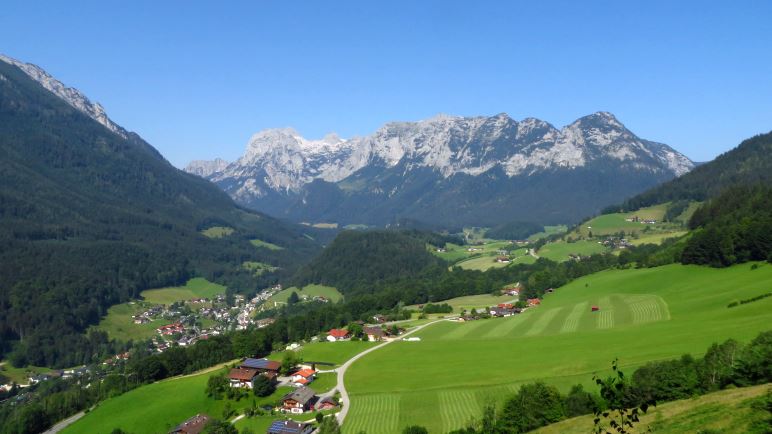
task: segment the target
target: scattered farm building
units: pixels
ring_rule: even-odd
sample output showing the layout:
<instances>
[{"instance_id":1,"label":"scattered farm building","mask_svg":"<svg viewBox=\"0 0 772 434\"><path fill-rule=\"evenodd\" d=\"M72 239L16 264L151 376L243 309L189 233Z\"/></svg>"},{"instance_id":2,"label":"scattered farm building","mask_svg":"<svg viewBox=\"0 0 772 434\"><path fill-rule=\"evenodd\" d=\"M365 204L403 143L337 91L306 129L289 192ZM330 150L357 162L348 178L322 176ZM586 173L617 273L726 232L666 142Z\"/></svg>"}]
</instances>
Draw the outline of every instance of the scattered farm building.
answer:
<instances>
[{"instance_id":1,"label":"scattered farm building","mask_svg":"<svg viewBox=\"0 0 772 434\"><path fill-rule=\"evenodd\" d=\"M310 387L302 386L285 395L282 399L282 411L298 414L308 411L312 408L313 401L315 398L315 393Z\"/></svg>"},{"instance_id":2,"label":"scattered farm building","mask_svg":"<svg viewBox=\"0 0 772 434\"><path fill-rule=\"evenodd\" d=\"M315 409L318 411L328 410L333 409L338 407L338 405L333 399L333 398L328 396L328 397L321 398L315 405Z\"/></svg>"},{"instance_id":3,"label":"scattered farm building","mask_svg":"<svg viewBox=\"0 0 772 434\"><path fill-rule=\"evenodd\" d=\"M258 370L253 368L232 368L228 376L231 387L244 388L252 388L253 381L255 377L259 374Z\"/></svg>"},{"instance_id":4,"label":"scattered farm building","mask_svg":"<svg viewBox=\"0 0 772 434\"><path fill-rule=\"evenodd\" d=\"M190 418L180 424L170 431L169 434L198 434L204 431L204 429L210 420L209 416L205 414L198 414Z\"/></svg>"},{"instance_id":5,"label":"scattered farm building","mask_svg":"<svg viewBox=\"0 0 772 434\"><path fill-rule=\"evenodd\" d=\"M540 305L541 301L539 298L530 298L532 299L528 299L527 302L529 306L535 306Z\"/></svg>"},{"instance_id":6,"label":"scattered farm building","mask_svg":"<svg viewBox=\"0 0 772 434\"><path fill-rule=\"evenodd\" d=\"M378 341L382 340L385 336L385 331L380 327L365 327L363 330L365 335L367 335L369 341Z\"/></svg>"},{"instance_id":7,"label":"scattered farm building","mask_svg":"<svg viewBox=\"0 0 772 434\"><path fill-rule=\"evenodd\" d=\"M247 358L240 365L241 369L249 368L257 370L260 373L278 373L281 366L281 362L269 360L264 358L260 359L251 358Z\"/></svg>"},{"instance_id":8,"label":"scattered farm building","mask_svg":"<svg viewBox=\"0 0 772 434\"><path fill-rule=\"evenodd\" d=\"M331 329L328 333L327 340L331 342L340 341L345 340L350 338L350 334L347 330L343 329Z\"/></svg>"},{"instance_id":9,"label":"scattered farm building","mask_svg":"<svg viewBox=\"0 0 772 434\"><path fill-rule=\"evenodd\" d=\"M310 434L314 429L312 424L287 420L279 420L273 422L267 431L267 434Z\"/></svg>"},{"instance_id":10,"label":"scattered farm building","mask_svg":"<svg viewBox=\"0 0 772 434\"><path fill-rule=\"evenodd\" d=\"M291 375L291 379L292 385L297 387L301 387L306 385L312 382L315 378L316 371L312 369L301 369Z\"/></svg>"}]
</instances>

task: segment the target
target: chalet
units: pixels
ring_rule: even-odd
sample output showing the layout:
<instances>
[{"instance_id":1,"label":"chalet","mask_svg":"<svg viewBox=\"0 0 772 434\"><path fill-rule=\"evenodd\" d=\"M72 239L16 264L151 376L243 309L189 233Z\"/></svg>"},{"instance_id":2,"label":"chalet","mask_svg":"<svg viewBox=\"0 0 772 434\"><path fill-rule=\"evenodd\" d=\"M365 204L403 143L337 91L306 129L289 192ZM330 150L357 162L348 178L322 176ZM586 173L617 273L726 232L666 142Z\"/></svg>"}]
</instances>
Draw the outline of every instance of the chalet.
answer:
<instances>
[{"instance_id":1,"label":"chalet","mask_svg":"<svg viewBox=\"0 0 772 434\"><path fill-rule=\"evenodd\" d=\"M136 324L145 324L150 322L150 319L142 315L135 315L133 318L133 323Z\"/></svg>"},{"instance_id":2,"label":"chalet","mask_svg":"<svg viewBox=\"0 0 772 434\"><path fill-rule=\"evenodd\" d=\"M511 261L509 257L505 256L499 256L496 258L496 262L499 263L510 263Z\"/></svg>"},{"instance_id":3,"label":"chalet","mask_svg":"<svg viewBox=\"0 0 772 434\"><path fill-rule=\"evenodd\" d=\"M499 306L497 307L507 309L513 309L514 307L514 305L509 303L501 303L497 305Z\"/></svg>"},{"instance_id":4,"label":"chalet","mask_svg":"<svg viewBox=\"0 0 772 434\"><path fill-rule=\"evenodd\" d=\"M377 314L372 317L372 318L375 323L383 323L387 321L387 319L384 315L378 314Z\"/></svg>"},{"instance_id":5,"label":"chalet","mask_svg":"<svg viewBox=\"0 0 772 434\"><path fill-rule=\"evenodd\" d=\"M344 329L331 329L328 333L327 340L331 342L340 341L345 340L350 338L350 335L348 331Z\"/></svg>"},{"instance_id":6,"label":"chalet","mask_svg":"<svg viewBox=\"0 0 772 434\"><path fill-rule=\"evenodd\" d=\"M183 422L179 425L170 431L169 434L198 434L204 431L204 429L210 420L209 416L205 414L198 414L190 418Z\"/></svg>"},{"instance_id":7,"label":"chalet","mask_svg":"<svg viewBox=\"0 0 772 434\"><path fill-rule=\"evenodd\" d=\"M273 422L267 430L267 434L310 434L314 429L313 425L308 423L292 421L293 420L278 420Z\"/></svg>"},{"instance_id":8,"label":"chalet","mask_svg":"<svg viewBox=\"0 0 772 434\"><path fill-rule=\"evenodd\" d=\"M302 386L285 395L282 399L282 411L298 414L306 412L312 408L312 402L315 397L315 392L311 389L305 386Z\"/></svg>"},{"instance_id":9,"label":"chalet","mask_svg":"<svg viewBox=\"0 0 772 434\"><path fill-rule=\"evenodd\" d=\"M240 369L255 369L259 373L278 373L281 367L281 363L277 361L274 361L263 358L264 359L246 358L241 364Z\"/></svg>"},{"instance_id":10,"label":"chalet","mask_svg":"<svg viewBox=\"0 0 772 434\"><path fill-rule=\"evenodd\" d=\"M291 381L293 386L300 387L305 386L313 381L315 378L316 371L312 369L301 369L291 375Z\"/></svg>"},{"instance_id":11,"label":"chalet","mask_svg":"<svg viewBox=\"0 0 772 434\"><path fill-rule=\"evenodd\" d=\"M320 399L315 406L315 409L318 411L334 409L334 408L338 407L338 404L332 399L333 398L328 396Z\"/></svg>"},{"instance_id":12,"label":"chalet","mask_svg":"<svg viewBox=\"0 0 772 434\"><path fill-rule=\"evenodd\" d=\"M540 305L540 299L536 298L532 298L527 300L528 306L535 306Z\"/></svg>"},{"instance_id":13,"label":"chalet","mask_svg":"<svg viewBox=\"0 0 772 434\"><path fill-rule=\"evenodd\" d=\"M232 368L228 376L231 387L243 388L247 388L251 389L254 378L259 374L258 370L253 368Z\"/></svg>"},{"instance_id":14,"label":"chalet","mask_svg":"<svg viewBox=\"0 0 772 434\"><path fill-rule=\"evenodd\" d=\"M383 339L385 335L384 330L380 327L364 327L363 331L365 335L367 335L369 341L379 341Z\"/></svg>"},{"instance_id":15,"label":"chalet","mask_svg":"<svg viewBox=\"0 0 772 434\"><path fill-rule=\"evenodd\" d=\"M517 313L515 308L510 304L501 304L490 309L489 313L491 316L502 317L507 317ZM501 307L503 306L511 306L509 307Z\"/></svg>"}]
</instances>

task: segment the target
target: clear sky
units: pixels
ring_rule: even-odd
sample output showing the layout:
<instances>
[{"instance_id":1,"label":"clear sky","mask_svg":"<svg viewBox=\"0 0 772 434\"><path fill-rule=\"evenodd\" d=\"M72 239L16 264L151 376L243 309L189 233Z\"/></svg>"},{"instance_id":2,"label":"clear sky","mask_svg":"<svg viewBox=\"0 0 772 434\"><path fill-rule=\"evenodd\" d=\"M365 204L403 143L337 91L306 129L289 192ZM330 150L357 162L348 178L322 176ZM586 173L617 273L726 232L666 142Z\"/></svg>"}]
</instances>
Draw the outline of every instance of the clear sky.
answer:
<instances>
[{"instance_id":1,"label":"clear sky","mask_svg":"<svg viewBox=\"0 0 772 434\"><path fill-rule=\"evenodd\" d=\"M667 143L698 161L709 160L752 135L772 129L772 1L691 2L683 1L499 1L334 1L282 2L110 1L45 2L5 0L0 13L0 52L39 65L69 86L75 87L103 105L113 120L143 136L178 167L193 159L220 157L232 160L240 156L250 135L264 128L292 126L309 139L334 131L344 137L369 134L389 120L421 120L437 114L490 115L505 112L516 119L534 116L560 127L599 109L613 112L626 126L641 137Z\"/></svg>"}]
</instances>

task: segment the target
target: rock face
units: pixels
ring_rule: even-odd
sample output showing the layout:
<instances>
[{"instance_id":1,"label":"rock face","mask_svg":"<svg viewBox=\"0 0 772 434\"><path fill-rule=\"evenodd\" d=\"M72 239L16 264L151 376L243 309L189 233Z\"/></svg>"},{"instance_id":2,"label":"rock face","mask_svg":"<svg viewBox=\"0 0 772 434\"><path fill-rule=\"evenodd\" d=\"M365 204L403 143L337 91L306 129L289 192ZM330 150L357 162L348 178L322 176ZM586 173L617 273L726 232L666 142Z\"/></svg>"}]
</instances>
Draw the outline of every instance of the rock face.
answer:
<instances>
[{"instance_id":1,"label":"rock face","mask_svg":"<svg viewBox=\"0 0 772 434\"><path fill-rule=\"evenodd\" d=\"M215 160L194 160L189 163L184 170L189 173L205 178L223 170L228 166L228 162L217 157Z\"/></svg>"},{"instance_id":2,"label":"rock face","mask_svg":"<svg viewBox=\"0 0 772 434\"><path fill-rule=\"evenodd\" d=\"M291 129L269 129L251 136L243 157L225 167L204 175L246 206L279 216L301 221L332 221L343 224L385 225L407 217L440 226L487 225L518 219L550 223L578 221L605 206L689 171L695 165L688 158L666 145L638 138L609 112L597 112L559 129L544 121L532 118L517 121L504 114L488 117L462 117L443 115L417 122L395 122L386 124L372 135L344 140L332 133L320 140L307 140ZM197 162L190 171L195 173L203 165Z\"/></svg>"}]
</instances>

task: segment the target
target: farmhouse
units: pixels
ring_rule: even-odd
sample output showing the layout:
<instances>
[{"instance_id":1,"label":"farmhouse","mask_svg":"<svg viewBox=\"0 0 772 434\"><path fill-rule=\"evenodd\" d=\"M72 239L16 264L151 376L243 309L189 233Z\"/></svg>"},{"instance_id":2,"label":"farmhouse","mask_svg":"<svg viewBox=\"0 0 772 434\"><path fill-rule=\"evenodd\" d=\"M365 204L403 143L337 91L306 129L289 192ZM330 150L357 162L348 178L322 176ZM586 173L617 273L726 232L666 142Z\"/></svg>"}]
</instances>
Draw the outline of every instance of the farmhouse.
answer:
<instances>
[{"instance_id":1,"label":"farmhouse","mask_svg":"<svg viewBox=\"0 0 772 434\"><path fill-rule=\"evenodd\" d=\"M348 331L344 329L331 329L328 333L327 340L331 342L340 341L350 338L350 335Z\"/></svg>"},{"instance_id":2,"label":"farmhouse","mask_svg":"<svg viewBox=\"0 0 772 434\"><path fill-rule=\"evenodd\" d=\"M257 369L251 368L232 368L228 376L231 387L244 388L252 388L252 383L254 379L259 373Z\"/></svg>"},{"instance_id":3,"label":"farmhouse","mask_svg":"<svg viewBox=\"0 0 772 434\"><path fill-rule=\"evenodd\" d=\"M499 263L510 263L511 261L509 257L505 256L499 256L496 258L496 262Z\"/></svg>"},{"instance_id":4,"label":"farmhouse","mask_svg":"<svg viewBox=\"0 0 772 434\"><path fill-rule=\"evenodd\" d=\"M372 317L372 318L375 323L383 323L387 321L387 319L384 315L378 314L377 314Z\"/></svg>"},{"instance_id":5,"label":"farmhouse","mask_svg":"<svg viewBox=\"0 0 772 434\"><path fill-rule=\"evenodd\" d=\"M379 341L383 339L385 335L385 333L383 329L379 327L364 327L363 331L367 336L369 341Z\"/></svg>"},{"instance_id":6,"label":"farmhouse","mask_svg":"<svg viewBox=\"0 0 772 434\"><path fill-rule=\"evenodd\" d=\"M273 422L267 430L267 434L310 434L314 429L312 425L307 423L299 422L288 420L278 420Z\"/></svg>"},{"instance_id":7,"label":"farmhouse","mask_svg":"<svg viewBox=\"0 0 772 434\"><path fill-rule=\"evenodd\" d=\"M133 323L136 324L145 324L150 322L150 319L143 315L134 315L133 318Z\"/></svg>"},{"instance_id":8,"label":"farmhouse","mask_svg":"<svg viewBox=\"0 0 772 434\"><path fill-rule=\"evenodd\" d=\"M246 358L242 363L240 367L242 369L248 368L257 370L260 373L271 373L275 374L279 372L281 365L281 363L277 361L273 361L263 358L264 359Z\"/></svg>"},{"instance_id":9,"label":"farmhouse","mask_svg":"<svg viewBox=\"0 0 772 434\"><path fill-rule=\"evenodd\" d=\"M527 300L528 306L535 306L540 305L541 302L540 299L536 298L532 298Z\"/></svg>"},{"instance_id":10,"label":"farmhouse","mask_svg":"<svg viewBox=\"0 0 772 434\"><path fill-rule=\"evenodd\" d=\"M183 422L179 425L170 431L169 434L198 434L202 432L208 423L210 419L208 415L204 414L198 414L190 418Z\"/></svg>"},{"instance_id":11,"label":"farmhouse","mask_svg":"<svg viewBox=\"0 0 772 434\"><path fill-rule=\"evenodd\" d=\"M316 371L312 369L301 369L291 375L291 380L293 386L300 387L307 385L315 379Z\"/></svg>"},{"instance_id":12,"label":"farmhouse","mask_svg":"<svg viewBox=\"0 0 772 434\"><path fill-rule=\"evenodd\" d=\"M171 335L175 333L181 333L184 331L184 327L181 323L177 322L177 323L170 324L162 326L155 330L160 334L165 335Z\"/></svg>"},{"instance_id":13,"label":"farmhouse","mask_svg":"<svg viewBox=\"0 0 772 434\"><path fill-rule=\"evenodd\" d=\"M315 397L315 392L311 389L305 386L302 386L289 393L282 398L282 411L298 414L303 413L311 409L311 404Z\"/></svg>"},{"instance_id":14,"label":"farmhouse","mask_svg":"<svg viewBox=\"0 0 772 434\"><path fill-rule=\"evenodd\" d=\"M316 403L315 408L317 411L328 410L336 408L339 405L332 399L333 398L328 396L326 397L322 398Z\"/></svg>"}]
</instances>

